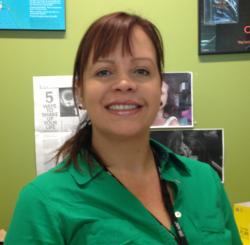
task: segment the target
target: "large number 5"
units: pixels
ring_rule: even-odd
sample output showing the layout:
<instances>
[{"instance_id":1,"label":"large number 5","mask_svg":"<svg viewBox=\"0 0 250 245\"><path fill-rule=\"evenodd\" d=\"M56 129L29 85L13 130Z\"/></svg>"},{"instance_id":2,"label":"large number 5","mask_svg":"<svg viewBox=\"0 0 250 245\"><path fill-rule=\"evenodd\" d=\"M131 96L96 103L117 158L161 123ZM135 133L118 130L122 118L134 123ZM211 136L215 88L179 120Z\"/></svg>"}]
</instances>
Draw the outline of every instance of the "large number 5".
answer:
<instances>
[{"instance_id":1,"label":"large number 5","mask_svg":"<svg viewBox=\"0 0 250 245\"><path fill-rule=\"evenodd\" d=\"M46 102L48 103L52 103L53 101L53 96L52 91L47 91L46 94Z\"/></svg>"}]
</instances>

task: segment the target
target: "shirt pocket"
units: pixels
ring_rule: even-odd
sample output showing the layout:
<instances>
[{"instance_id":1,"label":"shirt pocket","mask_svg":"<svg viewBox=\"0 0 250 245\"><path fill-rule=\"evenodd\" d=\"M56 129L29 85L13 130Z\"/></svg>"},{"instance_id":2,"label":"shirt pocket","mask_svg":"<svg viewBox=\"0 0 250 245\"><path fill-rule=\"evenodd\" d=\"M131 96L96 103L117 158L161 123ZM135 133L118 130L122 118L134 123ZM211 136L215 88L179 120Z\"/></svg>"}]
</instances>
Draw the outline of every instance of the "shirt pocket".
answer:
<instances>
[{"instance_id":1,"label":"shirt pocket","mask_svg":"<svg viewBox=\"0 0 250 245\"><path fill-rule=\"evenodd\" d=\"M196 224L201 231L219 232L223 232L225 229L225 225L223 217L221 213L217 210L209 210L211 211L207 213L199 216L196 220Z\"/></svg>"},{"instance_id":2,"label":"shirt pocket","mask_svg":"<svg viewBox=\"0 0 250 245\"><path fill-rule=\"evenodd\" d=\"M100 245L140 245L144 244L140 242L140 235L139 233L133 225L125 220L115 219L103 219L105 220L100 220L95 222L91 224L89 224L90 227L88 228L89 232L86 236L86 241L87 241L86 245L93 245L91 244Z\"/></svg>"},{"instance_id":3,"label":"shirt pocket","mask_svg":"<svg viewBox=\"0 0 250 245\"><path fill-rule=\"evenodd\" d=\"M226 228L224 218L220 210L216 209L212 210L211 210L205 214L197 215L197 218L193 220L193 222L197 228L197 232L200 233L200 239L202 239L202 244L207 245L209 244L232 245L232 242L231 231Z\"/></svg>"}]
</instances>

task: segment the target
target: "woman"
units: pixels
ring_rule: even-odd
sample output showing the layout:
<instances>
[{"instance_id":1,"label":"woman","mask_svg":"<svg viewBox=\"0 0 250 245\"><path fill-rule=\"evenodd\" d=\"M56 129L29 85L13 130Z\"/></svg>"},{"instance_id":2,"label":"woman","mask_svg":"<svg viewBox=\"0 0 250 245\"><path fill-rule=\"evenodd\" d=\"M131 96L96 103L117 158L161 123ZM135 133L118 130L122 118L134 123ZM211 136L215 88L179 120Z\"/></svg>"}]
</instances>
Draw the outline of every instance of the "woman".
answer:
<instances>
[{"instance_id":1,"label":"woman","mask_svg":"<svg viewBox=\"0 0 250 245\"><path fill-rule=\"evenodd\" d=\"M160 144L149 139L149 129L159 108L160 103L163 60L163 49L160 35L157 29L151 22L135 15L119 12L101 17L89 27L80 44L76 58L73 79L74 92L80 107L87 110L89 119L84 121L75 135L65 143L59 151L57 157L64 156L65 160L54 169L38 177L24 188L20 195L11 225L7 236L6 245L68 244L72 245L93 244L136 244L140 245L179 244L203 244L241 244L229 205L219 179L210 167L201 165L195 161L176 155Z\"/></svg>"}]
</instances>

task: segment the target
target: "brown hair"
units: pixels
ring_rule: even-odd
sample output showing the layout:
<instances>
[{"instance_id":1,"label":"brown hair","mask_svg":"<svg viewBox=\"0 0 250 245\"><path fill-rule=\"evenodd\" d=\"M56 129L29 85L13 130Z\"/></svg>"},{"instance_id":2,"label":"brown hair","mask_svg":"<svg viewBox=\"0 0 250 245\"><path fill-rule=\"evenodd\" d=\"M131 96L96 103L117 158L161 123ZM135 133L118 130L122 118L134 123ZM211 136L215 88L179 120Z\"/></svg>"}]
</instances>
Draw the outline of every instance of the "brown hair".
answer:
<instances>
[{"instance_id":1,"label":"brown hair","mask_svg":"<svg viewBox=\"0 0 250 245\"><path fill-rule=\"evenodd\" d=\"M138 26L142 28L152 42L156 53L157 66L159 73L162 79L162 72L164 64L163 43L159 30L153 23L137 15L123 12L116 12L101 17L91 24L87 30L81 41L76 55L73 74L73 92L75 101L77 101L76 89L82 86L85 69L89 60L91 51L93 54L93 63L100 57L108 56L116 47L120 40L122 41L122 50L123 54L127 53L132 54L131 49L131 34L134 27ZM63 158L67 157L66 166L67 166L73 163L76 168L79 169L79 165L77 159L79 154L84 156L89 164L91 161L91 156L94 152L91 146L92 128L87 118L85 118L80 124L77 131L74 136L69 139L59 148L55 158L57 163L62 155Z\"/></svg>"}]
</instances>

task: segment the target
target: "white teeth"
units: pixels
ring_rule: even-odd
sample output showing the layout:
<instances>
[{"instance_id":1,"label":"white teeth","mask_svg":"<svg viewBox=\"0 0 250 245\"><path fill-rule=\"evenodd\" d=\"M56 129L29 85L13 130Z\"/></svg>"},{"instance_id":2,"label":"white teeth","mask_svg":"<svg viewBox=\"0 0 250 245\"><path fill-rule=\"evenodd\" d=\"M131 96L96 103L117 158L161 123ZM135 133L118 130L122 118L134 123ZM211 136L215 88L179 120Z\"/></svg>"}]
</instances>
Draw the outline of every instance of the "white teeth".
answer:
<instances>
[{"instance_id":1,"label":"white teeth","mask_svg":"<svg viewBox=\"0 0 250 245\"><path fill-rule=\"evenodd\" d=\"M130 104L125 105L119 104L117 105L113 105L109 106L109 109L114 110L130 110L134 109L138 107L138 105Z\"/></svg>"}]
</instances>

